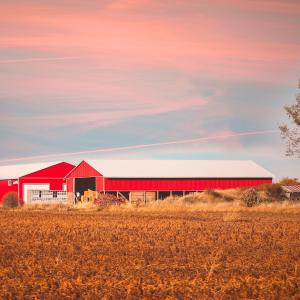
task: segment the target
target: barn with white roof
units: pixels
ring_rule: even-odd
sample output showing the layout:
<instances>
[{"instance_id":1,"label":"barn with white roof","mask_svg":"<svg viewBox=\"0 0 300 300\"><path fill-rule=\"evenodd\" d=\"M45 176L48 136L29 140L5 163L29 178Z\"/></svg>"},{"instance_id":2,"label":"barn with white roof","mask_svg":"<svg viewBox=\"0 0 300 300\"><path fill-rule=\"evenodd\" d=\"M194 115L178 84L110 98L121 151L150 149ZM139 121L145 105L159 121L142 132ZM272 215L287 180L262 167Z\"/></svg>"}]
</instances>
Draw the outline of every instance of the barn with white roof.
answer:
<instances>
[{"instance_id":1,"label":"barn with white roof","mask_svg":"<svg viewBox=\"0 0 300 300\"><path fill-rule=\"evenodd\" d=\"M182 195L186 193L197 192L212 189L224 189L256 186L272 182L274 176L268 171L252 161L234 160L86 160L75 166L66 162L50 163L38 163L22 165L0 166L0 201L9 192L15 192L19 197L22 203L28 203L34 193L38 200L50 196L50 200L55 200L60 193L64 199L74 199L76 194L82 196L88 190L106 194L121 195L129 200L142 199L146 201L162 199L170 195Z\"/></svg>"},{"instance_id":2,"label":"barn with white roof","mask_svg":"<svg viewBox=\"0 0 300 300\"><path fill-rule=\"evenodd\" d=\"M66 176L67 187L68 193L78 194L82 195L84 191L89 190L107 193L119 193L125 196L129 201L133 197L143 198L144 200L151 199L161 199L170 195L181 195L186 193L202 191L209 189L224 189L255 186L271 183L274 176L268 171L252 161L232 160L87 160L82 162L76 167Z\"/></svg>"}]
</instances>

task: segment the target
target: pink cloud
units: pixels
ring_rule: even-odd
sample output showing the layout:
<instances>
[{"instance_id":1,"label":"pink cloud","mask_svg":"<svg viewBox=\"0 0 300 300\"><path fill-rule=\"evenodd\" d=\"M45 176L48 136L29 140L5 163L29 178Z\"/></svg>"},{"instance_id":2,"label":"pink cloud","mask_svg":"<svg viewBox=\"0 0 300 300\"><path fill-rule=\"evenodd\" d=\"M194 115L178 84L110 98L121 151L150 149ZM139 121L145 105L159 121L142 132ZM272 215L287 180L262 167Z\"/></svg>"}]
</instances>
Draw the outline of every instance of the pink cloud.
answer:
<instances>
[{"instance_id":1,"label":"pink cloud","mask_svg":"<svg viewBox=\"0 0 300 300\"><path fill-rule=\"evenodd\" d=\"M5 34L0 37L0 46L11 47L26 47L48 51L58 51L64 55L80 56L96 66L117 66L124 68L141 65L176 68L192 73L200 71L219 78L270 79L276 80L275 74L281 73L287 76L289 68L295 66L295 59L299 62L300 44L294 40L286 41L283 31L278 36L278 28L284 26L286 32L298 32L299 24L278 19L278 22L270 22L258 16L245 14L244 18L232 18L224 13L214 14L212 7L208 14L202 13L202 6L196 6L197 2L192 1L190 7L182 1L168 2L164 4L158 4L154 1L115 1L101 10L90 14L68 11L63 7L59 12L32 6L23 7L24 11L16 10L14 5L6 5L2 11L4 25L6 21L11 26L20 30L20 34ZM297 4L293 3L281 4L276 1L269 2L263 1L248 1L242 2L233 0L229 2L242 11L264 9L269 5L270 9L288 14L292 13L297 14ZM160 10L164 11L172 8L169 18L159 14ZM178 13L173 15L174 6L179 8L186 7L182 14ZM27 24L32 24L32 29L22 33L21 28ZM222 6L225 2L220 0L218 3Z\"/></svg>"}]
</instances>

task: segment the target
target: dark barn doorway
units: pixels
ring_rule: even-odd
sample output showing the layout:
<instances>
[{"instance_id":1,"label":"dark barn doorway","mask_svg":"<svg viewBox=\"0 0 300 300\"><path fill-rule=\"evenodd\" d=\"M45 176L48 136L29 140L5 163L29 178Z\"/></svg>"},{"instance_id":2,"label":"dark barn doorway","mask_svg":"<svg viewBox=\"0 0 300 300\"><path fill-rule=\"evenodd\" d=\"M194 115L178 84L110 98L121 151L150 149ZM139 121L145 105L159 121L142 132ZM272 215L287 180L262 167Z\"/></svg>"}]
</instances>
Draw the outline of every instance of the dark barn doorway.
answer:
<instances>
[{"instance_id":1,"label":"dark barn doorway","mask_svg":"<svg viewBox=\"0 0 300 300\"><path fill-rule=\"evenodd\" d=\"M83 195L85 191L89 190L96 191L96 178L94 177L89 177L85 178L75 178L75 194L80 193L80 197L81 196Z\"/></svg>"}]
</instances>

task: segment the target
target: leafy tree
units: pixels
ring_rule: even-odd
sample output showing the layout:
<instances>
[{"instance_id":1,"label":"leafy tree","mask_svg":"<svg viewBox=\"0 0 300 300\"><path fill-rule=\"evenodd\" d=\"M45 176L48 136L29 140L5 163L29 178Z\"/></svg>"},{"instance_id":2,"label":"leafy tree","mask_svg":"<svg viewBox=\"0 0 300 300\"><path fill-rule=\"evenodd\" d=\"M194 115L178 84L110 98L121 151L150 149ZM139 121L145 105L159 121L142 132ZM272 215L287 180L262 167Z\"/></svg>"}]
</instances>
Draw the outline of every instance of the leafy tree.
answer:
<instances>
[{"instance_id":1,"label":"leafy tree","mask_svg":"<svg viewBox=\"0 0 300 300\"><path fill-rule=\"evenodd\" d=\"M300 159L300 79L298 87L299 91L296 97L296 103L289 106L285 106L284 108L289 118L292 122L293 123L293 127L289 127L285 124L284 124L280 126L279 127L281 131L282 138L286 141L286 155L289 156L299 157Z\"/></svg>"},{"instance_id":2,"label":"leafy tree","mask_svg":"<svg viewBox=\"0 0 300 300\"><path fill-rule=\"evenodd\" d=\"M279 181L278 182L279 185L284 186L296 185L299 184L298 180L297 178L293 178L285 177L283 178Z\"/></svg>"}]
</instances>

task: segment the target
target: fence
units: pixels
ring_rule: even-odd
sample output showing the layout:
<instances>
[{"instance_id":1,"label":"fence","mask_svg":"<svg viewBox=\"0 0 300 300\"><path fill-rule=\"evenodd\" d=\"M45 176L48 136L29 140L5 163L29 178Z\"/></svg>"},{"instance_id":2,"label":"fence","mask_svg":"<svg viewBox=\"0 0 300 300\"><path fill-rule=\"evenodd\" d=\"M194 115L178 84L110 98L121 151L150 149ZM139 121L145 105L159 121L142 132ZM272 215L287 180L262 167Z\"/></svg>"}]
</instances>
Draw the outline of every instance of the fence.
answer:
<instances>
[{"instance_id":1,"label":"fence","mask_svg":"<svg viewBox=\"0 0 300 300\"><path fill-rule=\"evenodd\" d=\"M67 192L65 191L57 191L39 190L32 190L28 191L28 203L34 204L38 204L45 203L43 204L54 203L67 203L68 201Z\"/></svg>"}]
</instances>

